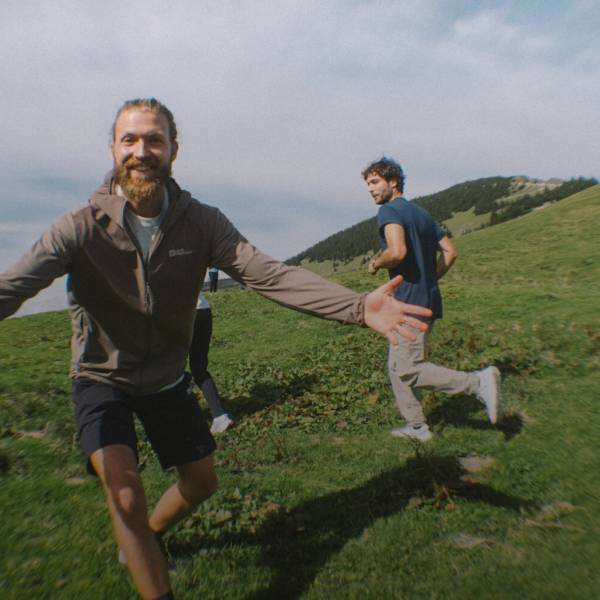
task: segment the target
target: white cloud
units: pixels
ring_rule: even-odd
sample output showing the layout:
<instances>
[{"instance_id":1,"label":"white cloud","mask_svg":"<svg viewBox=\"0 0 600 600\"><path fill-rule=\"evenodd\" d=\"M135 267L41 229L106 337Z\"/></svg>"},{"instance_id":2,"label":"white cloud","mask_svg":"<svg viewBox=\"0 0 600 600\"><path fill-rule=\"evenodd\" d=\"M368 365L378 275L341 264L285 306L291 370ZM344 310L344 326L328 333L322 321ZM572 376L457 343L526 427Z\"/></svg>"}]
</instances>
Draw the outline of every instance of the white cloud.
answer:
<instances>
[{"instance_id":1,"label":"white cloud","mask_svg":"<svg viewBox=\"0 0 600 600\"><path fill-rule=\"evenodd\" d=\"M461 3L437 1L313 1L199 3L188 1L165 3L147 0L143 2L3 2L0 6L0 69L3 136L10 149L0 155L0 220L48 223L62 210L84 201L110 165L107 134L117 106L127 97L155 94L173 108L181 134L181 151L174 172L182 184L211 203L220 205L248 236L280 259L294 254L327 235L372 215L374 210L359 178L360 169L383 152L396 156L407 167L409 196L421 195L470 178L518 173L545 176L597 175L599 127L596 113L600 82L597 67L600 45L589 23L598 3L549 3L543 16L528 6L511 2Z\"/></svg>"}]
</instances>

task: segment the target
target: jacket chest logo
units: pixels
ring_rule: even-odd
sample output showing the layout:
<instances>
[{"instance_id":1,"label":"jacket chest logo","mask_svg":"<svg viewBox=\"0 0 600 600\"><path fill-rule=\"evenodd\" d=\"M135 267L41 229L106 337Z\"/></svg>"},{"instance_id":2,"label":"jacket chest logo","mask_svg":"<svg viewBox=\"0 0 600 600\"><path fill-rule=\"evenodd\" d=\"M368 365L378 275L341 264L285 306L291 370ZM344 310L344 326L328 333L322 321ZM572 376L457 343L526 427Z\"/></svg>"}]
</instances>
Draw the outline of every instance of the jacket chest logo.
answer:
<instances>
[{"instance_id":1,"label":"jacket chest logo","mask_svg":"<svg viewBox=\"0 0 600 600\"><path fill-rule=\"evenodd\" d=\"M191 250L186 250L183 248L179 248L177 249L170 249L168 254L170 258L171 257L182 256L191 254L194 252Z\"/></svg>"}]
</instances>

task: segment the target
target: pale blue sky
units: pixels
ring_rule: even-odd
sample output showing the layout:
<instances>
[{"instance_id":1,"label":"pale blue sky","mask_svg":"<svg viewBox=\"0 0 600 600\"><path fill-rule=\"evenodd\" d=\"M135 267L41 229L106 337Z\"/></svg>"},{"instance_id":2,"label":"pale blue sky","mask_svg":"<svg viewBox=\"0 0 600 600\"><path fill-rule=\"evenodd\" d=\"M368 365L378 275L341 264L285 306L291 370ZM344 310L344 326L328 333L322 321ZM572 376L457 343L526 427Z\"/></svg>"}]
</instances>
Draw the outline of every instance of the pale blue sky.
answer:
<instances>
[{"instance_id":1,"label":"pale blue sky","mask_svg":"<svg viewBox=\"0 0 600 600\"><path fill-rule=\"evenodd\" d=\"M534 177L598 176L600 152L600 82L599 1L480 2L421 0L256 2L61 1L47 3L5 0L0 5L0 106L3 118L3 150L0 154L0 270L12 262L59 213L85 201L110 166L107 135L116 109L125 98L154 95L173 109L181 134L181 150L173 172L181 185L209 204L219 205L242 232L264 250L283 260L332 233L375 214L358 173L365 164L384 153L397 157L406 168L408 197L430 193L464 180L493 175L525 174Z\"/></svg>"}]
</instances>

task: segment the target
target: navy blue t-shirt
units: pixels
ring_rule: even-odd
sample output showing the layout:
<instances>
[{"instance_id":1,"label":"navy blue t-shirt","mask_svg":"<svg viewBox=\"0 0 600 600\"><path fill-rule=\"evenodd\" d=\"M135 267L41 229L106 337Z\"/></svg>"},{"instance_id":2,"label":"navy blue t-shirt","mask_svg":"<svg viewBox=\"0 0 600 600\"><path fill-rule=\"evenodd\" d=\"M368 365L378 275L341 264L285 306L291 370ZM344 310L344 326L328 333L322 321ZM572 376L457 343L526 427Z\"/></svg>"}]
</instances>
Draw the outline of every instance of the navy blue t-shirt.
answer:
<instances>
[{"instance_id":1,"label":"navy blue t-shirt","mask_svg":"<svg viewBox=\"0 0 600 600\"><path fill-rule=\"evenodd\" d=\"M407 254L403 261L396 267L388 271L391 278L401 274L405 280L397 287L394 295L399 300L412 304L417 304L432 309L434 319L442 318L442 302L436 274L437 254L440 240L446 235L438 223L431 217L427 211L401 197L380 206L377 217L382 250L387 248L384 232L385 224L400 224L404 230Z\"/></svg>"}]
</instances>

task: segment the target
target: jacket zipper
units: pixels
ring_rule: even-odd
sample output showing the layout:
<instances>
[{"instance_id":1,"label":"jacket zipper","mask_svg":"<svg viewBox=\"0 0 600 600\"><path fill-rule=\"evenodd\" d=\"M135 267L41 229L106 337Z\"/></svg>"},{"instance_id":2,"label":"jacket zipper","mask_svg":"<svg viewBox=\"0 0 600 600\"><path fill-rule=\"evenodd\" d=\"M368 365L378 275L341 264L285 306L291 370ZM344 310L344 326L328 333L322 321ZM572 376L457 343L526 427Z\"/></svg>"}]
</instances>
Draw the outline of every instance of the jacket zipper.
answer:
<instances>
[{"instance_id":1,"label":"jacket zipper","mask_svg":"<svg viewBox=\"0 0 600 600\"><path fill-rule=\"evenodd\" d=\"M141 260L143 281L144 285L144 310L146 317L146 351L140 365L138 379L138 389L143 389L143 366L149 353L151 337L151 325L150 320L151 306L152 302L150 285L148 277L148 260L150 253L150 248L148 254L148 258L144 257L138 242L134 235L129 231L127 224L124 228L137 253Z\"/></svg>"},{"instance_id":2,"label":"jacket zipper","mask_svg":"<svg viewBox=\"0 0 600 600\"><path fill-rule=\"evenodd\" d=\"M151 315L153 307L153 298L148 275L150 259L164 238L164 232L162 228L168 221L172 207L170 200L168 209L161 224L159 225L156 236L152 241L148 250L146 259L143 255L135 237L130 234L128 227L124 227L127 233L141 259L143 270L144 292L144 308L146 315L146 352L142 360L139 371L139 389L143 390L144 374L143 366L150 352L152 334Z\"/></svg>"},{"instance_id":3,"label":"jacket zipper","mask_svg":"<svg viewBox=\"0 0 600 600\"><path fill-rule=\"evenodd\" d=\"M146 362L146 360L151 351L152 331L151 317L153 310L153 297L148 274L149 270L149 265L151 257L157 249L164 237L161 227L159 226L155 237L152 241L148 250L147 258L142 257L144 283L145 285L145 308L147 321L146 344L146 351L140 369L140 388L143 389L143 378L144 370L143 366ZM141 252L138 250L141 257Z\"/></svg>"}]
</instances>

